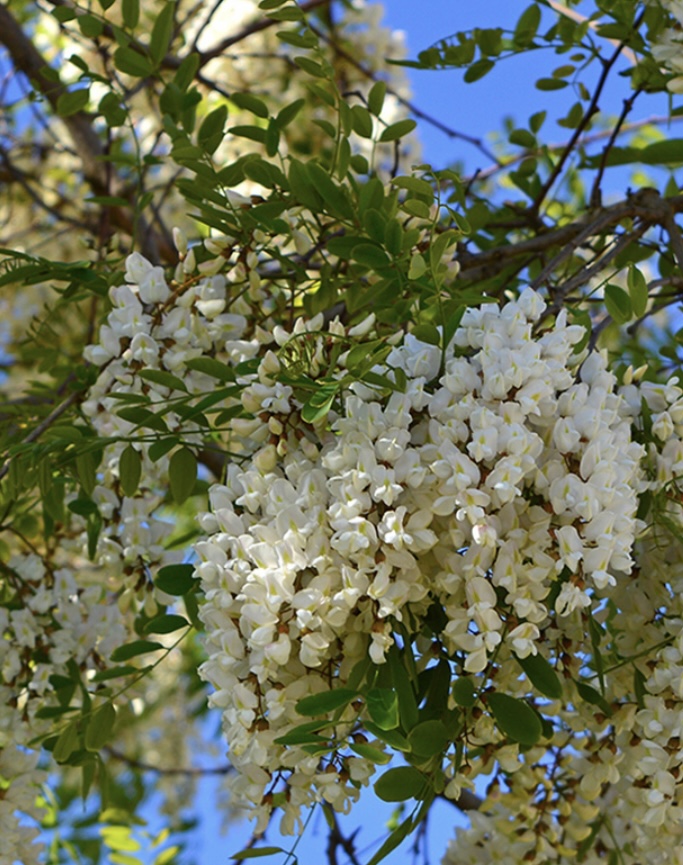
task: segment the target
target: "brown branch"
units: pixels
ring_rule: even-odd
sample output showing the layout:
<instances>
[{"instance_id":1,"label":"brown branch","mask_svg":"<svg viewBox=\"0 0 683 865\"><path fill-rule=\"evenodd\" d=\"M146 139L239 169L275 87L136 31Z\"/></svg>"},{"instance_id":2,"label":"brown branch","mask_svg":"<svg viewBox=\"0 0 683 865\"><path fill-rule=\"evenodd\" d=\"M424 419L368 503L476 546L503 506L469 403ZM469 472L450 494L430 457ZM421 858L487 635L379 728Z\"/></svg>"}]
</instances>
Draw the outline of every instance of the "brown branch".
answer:
<instances>
[{"instance_id":1,"label":"brown branch","mask_svg":"<svg viewBox=\"0 0 683 865\"><path fill-rule=\"evenodd\" d=\"M9 11L6 4L0 2L0 44L4 45L16 70L21 71L46 99L56 114L59 97L68 91L55 69L51 68ZM96 195L112 194L117 195L127 194L121 182L116 183L113 189L109 189L109 177L104 146L85 112L80 111L60 119L66 128L82 167L84 177ZM134 219L125 207L110 207L111 222L131 236L137 236L144 255L156 262L160 257L170 263L176 262L175 250L147 226L144 219L139 215Z\"/></svg>"},{"instance_id":2,"label":"brown branch","mask_svg":"<svg viewBox=\"0 0 683 865\"><path fill-rule=\"evenodd\" d=\"M80 392L74 392L51 411L42 422L36 427L22 440L21 444L27 444L37 440L52 424L72 406L78 402L82 395ZM0 481L8 473L11 460L9 457L0 468Z\"/></svg>"},{"instance_id":3,"label":"brown branch","mask_svg":"<svg viewBox=\"0 0 683 865\"><path fill-rule=\"evenodd\" d=\"M212 48L198 54L200 68L212 60L222 55L224 51L255 34L277 25L281 26L283 22L263 16L243 28L235 34L224 39ZM169 70L176 70L186 57L175 54L167 54L160 62L160 67ZM48 0L53 6L66 7L73 9L77 16L91 14L86 10L80 8L70 0ZM309 0L299 6L304 14L322 6L328 5L335 0ZM149 49L143 43L131 38L128 47L147 58ZM115 31L109 23L103 21L102 36L112 41L116 39ZM189 53L194 53L195 45ZM209 20L214 13L210 12ZM201 29L206 26L207 21Z\"/></svg>"},{"instance_id":4,"label":"brown branch","mask_svg":"<svg viewBox=\"0 0 683 865\"><path fill-rule=\"evenodd\" d=\"M561 172L574 147L595 114L600 113L598 104L610 73L612 69L625 47L625 43L621 41L609 59L605 60L600 59L603 65L602 71L590 102L580 122L574 131L566 147L554 168L534 200L532 207L533 212L538 212L545 198ZM634 30L640 25L645 14L643 10L634 23Z\"/></svg>"},{"instance_id":5,"label":"brown branch","mask_svg":"<svg viewBox=\"0 0 683 865\"><path fill-rule=\"evenodd\" d=\"M161 775L171 776L202 777L214 775L226 775L233 771L233 766L229 764L217 767L206 768L198 767L172 767L168 768L160 767L135 759L124 754L120 751L112 747L106 747L104 750L110 757L126 764L132 768L155 773Z\"/></svg>"},{"instance_id":6,"label":"brown branch","mask_svg":"<svg viewBox=\"0 0 683 865\"><path fill-rule=\"evenodd\" d=\"M627 218L639 218L646 227L657 225L665 226L667 219L683 212L683 195L663 199L655 189L647 188L638 191L622 201L604 208L596 214L591 214L590 220L586 219L540 233L533 237L503 246L473 254L462 249L458 254L460 265L460 276L470 284L496 275L502 267L520 258L524 259L527 264L553 249L559 247L563 248L552 266L557 265L589 238Z\"/></svg>"},{"instance_id":7,"label":"brown branch","mask_svg":"<svg viewBox=\"0 0 683 865\"><path fill-rule=\"evenodd\" d=\"M598 207L602 204L601 186L602 180L607 164L609 154L616 141L621 129L637 98L643 92L643 88L638 88L629 98L624 100L622 110L613 129L608 141L602 152L596 176L592 188L589 200L592 208Z\"/></svg>"},{"instance_id":8,"label":"brown branch","mask_svg":"<svg viewBox=\"0 0 683 865\"><path fill-rule=\"evenodd\" d=\"M360 865L355 845L355 837L358 833L359 829L354 830L350 835L346 836L342 831L339 822L337 814L331 806L327 803L323 803L323 808L330 830L328 835L327 852L328 861L329 865L339 865L337 855L337 849L340 848L346 853L347 861L354 865Z\"/></svg>"},{"instance_id":9,"label":"brown branch","mask_svg":"<svg viewBox=\"0 0 683 865\"><path fill-rule=\"evenodd\" d=\"M235 35L226 38L213 48L199 54L201 67L211 60L221 55L224 51L254 34L270 28L274 25L281 25L282 22L267 18L263 18L245 27ZM334 0L308 0L308 2L300 4L299 7L304 14L320 7L329 5Z\"/></svg>"},{"instance_id":10,"label":"brown branch","mask_svg":"<svg viewBox=\"0 0 683 865\"><path fill-rule=\"evenodd\" d=\"M662 224L669 236L673 253L681 273L683 276L683 239L681 235L681 231L674 218L674 213L670 211L664 217Z\"/></svg>"}]
</instances>

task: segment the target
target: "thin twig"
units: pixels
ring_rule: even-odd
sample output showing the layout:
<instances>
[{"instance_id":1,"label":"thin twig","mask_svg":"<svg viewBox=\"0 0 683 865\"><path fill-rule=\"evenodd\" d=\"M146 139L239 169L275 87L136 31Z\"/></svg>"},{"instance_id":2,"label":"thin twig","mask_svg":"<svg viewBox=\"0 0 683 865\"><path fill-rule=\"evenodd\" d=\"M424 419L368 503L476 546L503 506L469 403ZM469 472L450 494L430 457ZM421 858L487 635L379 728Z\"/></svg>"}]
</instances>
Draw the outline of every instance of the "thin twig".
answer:
<instances>
[{"instance_id":1,"label":"thin twig","mask_svg":"<svg viewBox=\"0 0 683 865\"><path fill-rule=\"evenodd\" d=\"M7 50L15 68L22 73L47 100L55 114L59 115L57 108L59 97L68 91L55 69L50 66L9 11L6 4L0 2L0 42ZM66 128L72 141L74 149L80 161L84 177L97 196L111 194L105 149L87 114L83 110L59 118ZM168 263L174 263L177 258L175 250L149 230L144 219L138 213L133 220L126 207L110 207L111 222L131 236L140 235L143 254L152 260L157 258L156 249ZM126 194L125 184L117 181L112 190L115 195Z\"/></svg>"},{"instance_id":2,"label":"thin twig","mask_svg":"<svg viewBox=\"0 0 683 865\"><path fill-rule=\"evenodd\" d=\"M200 777L213 776L217 775L222 776L229 774L233 769L232 764L227 764L217 767L204 768L200 767L161 767L141 761L126 755L112 747L107 747L103 750L112 758L125 763L131 767L143 771L153 772L160 775L171 776Z\"/></svg>"},{"instance_id":3,"label":"thin twig","mask_svg":"<svg viewBox=\"0 0 683 865\"><path fill-rule=\"evenodd\" d=\"M602 179L606 168L609 154L614 145L626 118L632 109L636 99L643 92L643 88L638 88L629 98L624 100L622 110L613 129L608 141L602 152L598 169L592 188L589 200L592 208L598 207L602 204L601 187Z\"/></svg>"},{"instance_id":4,"label":"thin twig","mask_svg":"<svg viewBox=\"0 0 683 865\"><path fill-rule=\"evenodd\" d=\"M683 213L683 195L663 199L656 190L647 188L630 195L626 199L604 208L597 214L591 214L591 220L582 220L543 232L531 238L477 253L459 252L460 276L470 283L495 275L505 264L521 257L531 261L555 247L564 247L571 243L575 249L582 241L577 241L577 237L586 235L585 239L619 223L624 218L639 218L644 226L663 225L668 214L672 215ZM585 231L590 227L591 234Z\"/></svg>"},{"instance_id":5,"label":"thin twig","mask_svg":"<svg viewBox=\"0 0 683 865\"><path fill-rule=\"evenodd\" d=\"M41 423L36 427L22 440L21 444L27 444L37 440L52 424L72 406L77 403L82 396L80 392L74 392L52 410ZM8 458L0 469L0 480L7 475L12 458Z\"/></svg>"},{"instance_id":6,"label":"thin twig","mask_svg":"<svg viewBox=\"0 0 683 865\"><path fill-rule=\"evenodd\" d=\"M574 131L566 147L548 178L535 198L532 207L532 212L538 212L545 198L561 172L574 147L595 114L599 112L598 103L611 71L622 52L625 46L622 40L617 47L610 58L602 61L603 65L602 71L590 102L580 122ZM643 10L634 23L634 30L639 27L645 13Z\"/></svg>"}]
</instances>

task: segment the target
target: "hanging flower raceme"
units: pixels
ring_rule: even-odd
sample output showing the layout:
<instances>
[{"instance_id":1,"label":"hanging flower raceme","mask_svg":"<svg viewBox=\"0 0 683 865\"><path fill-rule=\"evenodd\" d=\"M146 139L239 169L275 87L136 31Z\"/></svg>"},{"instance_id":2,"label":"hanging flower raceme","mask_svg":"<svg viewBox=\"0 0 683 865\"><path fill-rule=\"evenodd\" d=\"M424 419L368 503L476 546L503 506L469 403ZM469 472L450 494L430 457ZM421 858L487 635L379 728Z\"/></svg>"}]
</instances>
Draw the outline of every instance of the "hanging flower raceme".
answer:
<instances>
[{"instance_id":1,"label":"hanging flower raceme","mask_svg":"<svg viewBox=\"0 0 683 865\"><path fill-rule=\"evenodd\" d=\"M645 468L659 459L631 434L645 389L633 384L622 396L602 354L575 350L584 337L583 328L568 323L565 311L546 324L543 299L526 289L516 302L467 310L445 350L405 334L373 372L395 386L383 390L364 382L348 385L328 415L311 422L283 361L286 348L302 340L303 324L281 351L265 354L242 394L255 452L245 463L229 465L226 482L210 489L211 511L199 519L209 538L197 544L209 657L201 672L216 690L211 702L221 709L239 796L252 802L264 819L276 804L285 809L284 829L296 828L301 806L322 798L344 811L381 761L387 744L407 753L426 784L457 797L477 761L468 750L509 753L505 765L521 768L520 747L590 726L575 690L606 609L633 582L635 541L646 525L636 517L641 496L653 485ZM307 358L319 369L334 338L318 334L309 326ZM437 767L434 752L419 743L430 732L439 742ZM660 415L680 397L675 386L663 400ZM541 727L540 712L557 726ZM435 681L445 679L438 704ZM338 380L346 373L340 356Z\"/></svg>"}]
</instances>

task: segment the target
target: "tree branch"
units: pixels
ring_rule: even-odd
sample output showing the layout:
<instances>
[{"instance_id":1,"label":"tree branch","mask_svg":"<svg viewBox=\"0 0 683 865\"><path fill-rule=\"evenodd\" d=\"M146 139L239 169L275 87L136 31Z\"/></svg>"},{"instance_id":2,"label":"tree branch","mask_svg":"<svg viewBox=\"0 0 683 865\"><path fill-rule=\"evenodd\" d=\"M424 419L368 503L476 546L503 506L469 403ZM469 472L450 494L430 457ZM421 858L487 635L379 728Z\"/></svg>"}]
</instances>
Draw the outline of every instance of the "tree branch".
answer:
<instances>
[{"instance_id":1,"label":"tree branch","mask_svg":"<svg viewBox=\"0 0 683 865\"><path fill-rule=\"evenodd\" d=\"M603 68L591 100L581 121L576 128L560 158L533 202L532 211L537 214L546 196L552 187L563 168L565 163L584 131L595 114L599 112L598 104L611 70L626 46L622 40L617 46L611 57L603 63ZM643 19L645 12L643 11L634 22L634 29L638 28Z\"/></svg>"},{"instance_id":2,"label":"tree branch","mask_svg":"<svg viewBox=\"0 0 683 865\"><path fill-rule=\"evenodd\" d=\"M183 768L179 767L165 768L156 766L127 756L120 751L112 747L105 747L105 751L110 757L126 764L133 768L143 771L147 771L162 775L170 776L201 777L216 775L224 776L234 770L231 764L226 764L222 766L209 768L195 767L191 767Z\"/></svg>"},{"instance_id":3,"label":"tree branch","mask_svg":"<svg viewBox=\"0 0 683 865\"><path fill-rule=\"evenodd\" d=\"M21 443L26 444L35 441L62 415L81 398L81 393L76 391L71 394L48 414L47 417L24 438ZM9 457L0 468L0 481L8 472L11 459Z\"/></svg>"},{"instance_id":4,"label":"tree branch","mask_svg":"<svg viewBox=\"0 0 683 865\"><path fill-rule=\"evenodd\" d=\"M666 220L683 211L683 195L663 199L655 189L645 188L619 202L576 222L540 233L525 240L473 254L461 249L457 256L461 266L460 275L467 279L468 283L483 280L498 273L503 266L521 257L525 259L527 264L556 247L562 248L552 263L553 268L570 255L589 238L612 226L617 225L623 218L639 218L646 227L657 225L666 226ZM550 273L549 265L542 275L545 280ZM540 278L534 281L535 286L541 284Z\"/></svg>"},{"instance_id":5,"label":"tree branch","mask_svg":"<svg viewBox=\"0 0 683 865\"><path fill-rule=\"evenodd\" d=\"M56 114L59 96L69 91L59 77L58 72L50 67L9 11L6 4L0 2L0 42L7 50L15 69L23 73L46 99ZM111 189L105 149L87 114L80 111L60 119L66 128L82 167L84 177L96 195L124 195L125 191L121 182L115 182ZM160 257L173 264L176 259L175 250L147 226L145 221L139 214L135 220L125 207L110 207L111 222L130 235L136 237L144 254L153 261L158 261Z\"/></svg>"}]
</instances>

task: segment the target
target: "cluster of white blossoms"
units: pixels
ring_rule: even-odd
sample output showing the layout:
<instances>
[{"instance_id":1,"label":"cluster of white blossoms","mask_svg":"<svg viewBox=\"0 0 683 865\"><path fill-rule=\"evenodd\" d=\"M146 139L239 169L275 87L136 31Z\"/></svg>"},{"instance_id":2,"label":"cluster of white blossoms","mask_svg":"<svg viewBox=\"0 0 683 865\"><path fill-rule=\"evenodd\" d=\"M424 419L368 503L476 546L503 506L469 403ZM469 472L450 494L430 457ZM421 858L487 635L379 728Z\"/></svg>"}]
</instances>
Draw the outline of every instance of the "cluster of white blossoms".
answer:
<instances>
[{"instance_id":1,"label":"cluster of white blossoms","mask_svg":"<svg viewBox=\"0 0 683 865\"><path fill-rule=\"evenodd\" d=\"M47 773L36 768L38 755L9 744L0 748L0 788L2 792L0 796L0 861L7 863L15 863L19 862L23 865L38 865L44 847L35 841L40 831L33 825L29 825L26 818L39 819L41 809L35 805L39 785L45 782ZM22 815L23 819L18 819L17 814Z\"/></svg>"},{"instance_id":2,"label":"cluster of white blossoms","mask_svg":"<svg viewBox=\"0 0 683 865\"><path fill-rule=\"evenodd\" d=\"M195 544L208 658L200 672L215 690L210 703L220 709L234 772L228 780L236 803L251 803L261 829L279 807L284 832L301 828L301 809L321 799L346 812L377 769L364 747L387 749L369 730L362 680L353 685L359 696L316 732L323 749L290 735L304 720L295 707L300 699L344 687L362 662L382 669L391 650L414 651L420 671L437 660L472 685L473 702L462 706L450 695L448 709L461 715L460 731L444 751L445 793L455 798L481 774L494 775L482 812L456 842L466 861L499 862L500 850L539 864L580 845L592 831L598 858L615 830L636 849L665 850L677 831L679 756L673 749L683 718L682 589L670 573L683 555L667 529L650 530L636 512L649 495L670 524L683 523L672 492L683 467L683 397L678 385L635 381L630 372L620 387L603 354L579 349L586 333L562 312L550 318L540 296L527 288L516 301L467 310L445 350L401 331L385 341L384 359L365 381L356 381L358 344L378 345L373 316L355 327L298 318L291 332L268 321L282 288L265 288L260 273L268 238L257 232L246 247L230 237L205 242L212 259L198 266L181 233L175 233L181 259L173 281L136 253L126 261L125 283L111 290L113 308L86 358L101 370L82 408L99 434L108 440L92 494L103 523L93 565L102 577L88 588L57 570L46 579L39 558L25 557L11 565L38 597L4 623L3 672L7 678L46 628L35 615L72 616L62 628L52 629L44 672L31 661L28 691L47 687L61 639L71 639L67 654L88 666L134 636L133 615L142 605L148 616L172 602L151 580L159 567L179 560L166 543L171 527L162 514L170 457L178 446L204 447L208 427L198 419L197 408L230 418L215 443L232 453L223 483L210 488L211 510L198 518L204 538ZM502 732L486 700L494 690L529 702L550 724L542 743L525 749ZM551 664L563 683L563 699L540 699L518 663L537 655ZM121 453L132 444L141 457L141 474L136 493L127 496L121 486ZM596 647L608 629L621 661L596 680ZM306 423L307 408L332 387L338 390L328 412ZM288 213L296 245L298 216ZM548 784L548 754L556 766ZM73 541L83 544L83 523ZM652 579L640 584L643 566ZM609 806L611 824L599 816Z\"/></svg>"},{"instance_id":3,"label":"cluster of white blossoms","mask_svg":"<svg viewBox=\"0 0 683 865\"><path fill-rule=\"evenodd\" d=\"M683 34L680 30L683 26L683 2L679 0L655 0L660 4L671 14L674 26L670 27L659 33L650 46L652 54L656 61L675 76L667 84L668 89L673 93L683 93Z\"/></svg>"},{"instance_id":4,"label":"cluster of white blossoms","mask_svg":"<svg viewBox=\"0 0 683 865\"><path fill-rule=\"evenodd\" d=\"M390 394L360 383L350 385L326 420L305 424L296 390L283 375L282 355L268 351L242 393L242 403L255 419L242 422L254 440L252 459L229 465L226 482L210 489L211 511L199 520L209 539L197 544L209 659L201 670L216 690L211 702L220 708L236 774L233 787L240 801L251 801L263 820L275 804L284 810L283 829L295 830L302 806L323 798L341 811L347 809L376 767L350 750L368 717L362 699L346 709L328 735L334 747L324 758L302 746L277 742L303 722L294 705L303 697L344 686L354 665L365 657L382 666L399 628L417 636L433 604L442 608L445 623L421 652L423 667L435 656L445 657L484 697L464 716L465 760L448 751L448 794L455 797L477 772L490 771L493 754L510 773L522 768L540 783L547 775L547 744L522 756L493 723L484 692L491 680L496 690L523 697L535 694L517 662L541 653L564 679L568 699L542 706L543 714L557 717L556 748L587 746L589 765L600 763L600 773L582 769L590 802L612 778L597 753L595 708L574 690L612 603L623 617L634 614L628 598L634 584L636 542L647 526L636 515L643 494L664 488L678 470L683 402L678 387L631 384L621 393L602 353L575 352L585 333L562 313L548 323L542 298L526 289L516 302L467 310L447 350L401 334L378 372L398 382ZM325 367L325 353L345 329L333 322L329 337L316 332L320 323L299 324L291 343L306 342L311 378ZM649 626L619 638L623 658L664 641L654 608ZM659 445L647 447L632 438L643 397L649 402L651 431ZM657 787L659 775L641 770L643 797ZM532 826L525 853L530 860L540 833ZM631 702L624 711L633 720L644 717ZM624 691L632 695L633 667L625 663L629 681ZM485 758L467 758L471 748L484 749ZM527 795L527 818L538 809ZM568 846L583 838L577 828ZM576 780L566 788L576 798Z\"/></svg>"}]
</instances>

